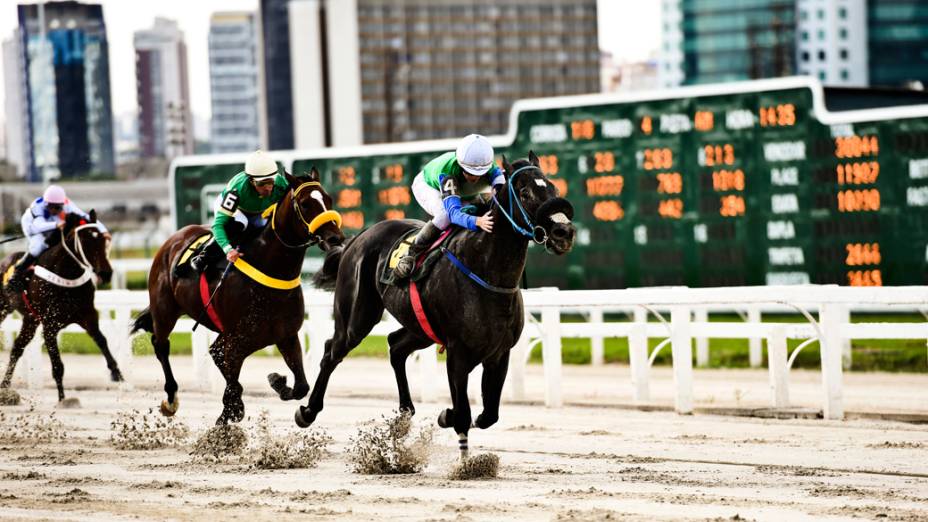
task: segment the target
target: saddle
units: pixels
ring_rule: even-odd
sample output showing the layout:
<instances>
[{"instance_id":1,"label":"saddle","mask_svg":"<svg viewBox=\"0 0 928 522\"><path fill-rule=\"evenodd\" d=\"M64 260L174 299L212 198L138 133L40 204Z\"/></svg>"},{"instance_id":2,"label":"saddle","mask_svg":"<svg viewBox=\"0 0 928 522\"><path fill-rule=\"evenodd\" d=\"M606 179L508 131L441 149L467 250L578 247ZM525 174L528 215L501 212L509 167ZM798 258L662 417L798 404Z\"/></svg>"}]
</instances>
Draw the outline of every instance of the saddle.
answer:
<instances>
[{"instance_id":1,"label":"saddle","mask_svg":"<svg viewBox=\"0 0 928 522\"><path fill-rule=\"evenodd\" d=\"M202 250L206 244L212 237L213 233L206 233L197 237L187 246L179 257L172 270L175 277L183 277L195 274L195 272L190 265L190 260Z\"/></svg>"},{"instance_id":2,"label":"saddle","mask_svg":"<svg viewBox=\"0 0 928 522\"><path fill-rule=\"evenodd\" d=\"M442 234L438 241L429 247L429 249L418 258L416 267L410 277L399 280L392 274L400 259L407 254L410 246L414 241L420 229L413 230L398 239L391 248L388 260L381 274L380 281L383 284L402 287L406 286L410 281L417 282L427 277L434 265L443 256L440 247L445 243L461 229L457 227L451 227Z\"/></svg>"}]
</instances>

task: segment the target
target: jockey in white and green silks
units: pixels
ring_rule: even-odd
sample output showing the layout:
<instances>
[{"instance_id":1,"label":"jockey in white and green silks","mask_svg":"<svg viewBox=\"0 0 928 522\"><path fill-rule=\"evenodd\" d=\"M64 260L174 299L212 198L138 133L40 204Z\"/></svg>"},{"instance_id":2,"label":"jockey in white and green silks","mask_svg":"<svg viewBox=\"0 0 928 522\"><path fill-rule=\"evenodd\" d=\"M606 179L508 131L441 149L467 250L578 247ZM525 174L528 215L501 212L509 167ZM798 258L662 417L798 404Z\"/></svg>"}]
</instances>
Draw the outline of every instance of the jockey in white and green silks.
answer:
<instances>
[{"instance_id":1,"label":"jockey in white and green silks","mask_svg":"<svg viewBox=\"0 0 928 522\"><path fill-rule=\"evenodd\" d=\"M416 257L440 236L441 232L453 224L472 230L480 229L492 233L493 221L489 212L482 216L473 216L463 211L462 198L472 198L489 187L496 187L505 183L505 179L500 169L493 162L494 152L489 140L480 135L472 134L465 137L455 151L448 152L430 161L414 179L412 188L416 201L432 218L419 233L406 255L398 263L394 271L395 276L399 278L407 277L414 267Z\"/></svg>"},{"instance_id":2,"label":"jockey in white and green silks","mask_svg":"<svg viewBox=\"0 0 928 522\"><path fill-rule=\"evenodd\" d=\"M279 176L276 162L265 153L259 150L251 154L246 161L245 170L233 177L216 201L215 216L211 228L213 237L191 261L191 265L197 272L201 272L211 263L224 254L230 263L234 263L241 255L240 250L231 244L229 236L230 228L235 227L239 233L245 230L263 227L268 221L261 215L270 207L284 198L290 186L284 176Z\"/></svg>"}]
</instances>

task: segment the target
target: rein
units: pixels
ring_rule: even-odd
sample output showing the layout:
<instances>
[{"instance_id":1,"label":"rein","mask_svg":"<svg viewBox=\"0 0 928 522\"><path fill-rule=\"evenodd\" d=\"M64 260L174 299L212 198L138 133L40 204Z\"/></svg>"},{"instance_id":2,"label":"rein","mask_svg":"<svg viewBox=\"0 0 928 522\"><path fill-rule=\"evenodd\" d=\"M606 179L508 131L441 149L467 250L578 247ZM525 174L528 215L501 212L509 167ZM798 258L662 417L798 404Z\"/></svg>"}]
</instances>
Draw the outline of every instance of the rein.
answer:
<instances>
[{"instance_id":1,"label":"rein","mask_svg":"<svg viewBox=\"0 0 928 522\"><path fill-rule=\"evenodd\" d=\"M511 174L507 183L509 199L509 212L504 208L496 197L496 193L492 194L492 199L509 222L515 231L540 245L546 244L548 240L547 232L539 225L533 224L519 197L515 194L515 190L513 181L516 176L523 171L534 170L542 171L539 167L532 165L527 165L517 169ZM516 223L512 215L513 201L520 212L528 228L525 228Z\"/></svg>"}]
</instances>

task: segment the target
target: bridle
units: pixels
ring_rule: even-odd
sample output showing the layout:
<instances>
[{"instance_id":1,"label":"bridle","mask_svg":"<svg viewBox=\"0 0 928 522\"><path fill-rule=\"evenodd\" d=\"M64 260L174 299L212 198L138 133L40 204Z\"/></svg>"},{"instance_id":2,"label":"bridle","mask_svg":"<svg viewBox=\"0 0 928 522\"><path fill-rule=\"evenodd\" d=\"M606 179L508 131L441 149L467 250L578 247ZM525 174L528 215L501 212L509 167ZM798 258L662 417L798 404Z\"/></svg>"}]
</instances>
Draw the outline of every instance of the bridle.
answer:
<instances>
[{"instance_id":1,"label":"bridle","mask_svg":"<svg viewBox=\"0 0 928 522\"><path fill-rule=\"evenodd\" d=\"M493 200L503 214L511 224L513 229L520 234L530 239L540 245L546 245L549 239L547 232L542 226L533 224L519 197L515 194L514 180L518 174L524 171L535 170L541 171L540 168L534 165L528 165L516 169L509 177L507 183L509 198L509 204L510 212L507 212L497 199L495 194L491 195ZM515 206L520 210L522 217L526 223L526 227L520 226L513 218L511 214L513 207L513 202L515 202Z\"/></svg>"},{"instance_id":2,"label":"bridle","mask_svg":"<svg viewBox=\"0 0 928 522\"><path fill-rule=\"evenodd\" d=\"M272 230L279 242L288 248L294 249L305 248L322 242L322 237L315 233L322 225L330 222L335 223L336 227L340 228L342 223L341 215L336 210L326 210L317 215L310 220L305 219L297 200L297 195L307 187L319 187L321 190L321 183L313 181L309 181L301 184L295 189L290 189L290 197L292 208L300 220L307 229L310 238L305 242L297 245L292 245L285 241L276 230L276 204L272 207L270 220Z\"/></svg>"},{"instance_id":3,"label":"bridle","mask_svg":"<svg viewBox=\"0 0 928 522\"><path fill-rule=\"evenodd\" d=\"M74 246L73 249L68 246L67 238L63 229L60 230L61 238L61 244L66 253L83 269L85 274L88 272L94 273L92 264L88 259L83 247L83 243L80 239L79 232L89 228L93 228L100 232L100 228L97 223L87 223L78 226L72 229Z\"/></svg>"}]
</instances>

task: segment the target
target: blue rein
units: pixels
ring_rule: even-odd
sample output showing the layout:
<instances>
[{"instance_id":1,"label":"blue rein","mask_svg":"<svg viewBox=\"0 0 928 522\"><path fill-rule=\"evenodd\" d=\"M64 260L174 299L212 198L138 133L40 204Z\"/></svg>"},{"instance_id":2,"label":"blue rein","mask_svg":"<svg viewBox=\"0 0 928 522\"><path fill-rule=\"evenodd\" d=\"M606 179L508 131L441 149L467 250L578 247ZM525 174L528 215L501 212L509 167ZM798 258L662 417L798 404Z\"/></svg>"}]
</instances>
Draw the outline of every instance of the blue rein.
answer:
<instances>
[{"instance_id":1,"label":"blue rein","mask_svg":"<svg viewBox=\"0 0 928 522\"><path fill-rule=\"evenodd\" d=\"M518 174L524 171L533 170L542 170L538 167L533 165L528 165L516 169L510 176L507 182L510 212L507 212L497 199L496 194L492 194L492 198L494 202L500 209L503 214L511 224L514 230L538 244L543 244L547 242L547 234L542 227L533 224L528 214L521 203L520 199L516 195L513 181ZM528 229L517 224L510 213L513 206L513 201L520 211Z\"/></svg>"}]
</instances>

